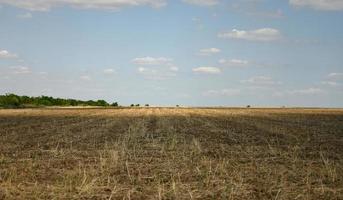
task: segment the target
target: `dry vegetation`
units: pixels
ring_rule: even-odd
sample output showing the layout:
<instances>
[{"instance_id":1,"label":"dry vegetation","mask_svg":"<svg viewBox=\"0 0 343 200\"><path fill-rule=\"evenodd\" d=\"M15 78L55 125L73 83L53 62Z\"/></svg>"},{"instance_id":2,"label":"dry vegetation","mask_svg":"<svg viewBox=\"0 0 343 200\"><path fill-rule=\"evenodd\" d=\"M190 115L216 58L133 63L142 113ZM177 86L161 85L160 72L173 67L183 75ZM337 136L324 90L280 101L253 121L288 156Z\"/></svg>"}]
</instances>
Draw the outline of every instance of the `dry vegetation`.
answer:
<instances>
[{"instance_id":1,"label":"dry vegetation","mask_svg":"<svg viewBox=\"0 0 343 200\"><path fill-rule=\"evenodd\" d=\"M343 199L343 110L267 109L183 109L147 108L145 109L42 109L0 110L0 199Z\"/></svg>"}]
</instances>

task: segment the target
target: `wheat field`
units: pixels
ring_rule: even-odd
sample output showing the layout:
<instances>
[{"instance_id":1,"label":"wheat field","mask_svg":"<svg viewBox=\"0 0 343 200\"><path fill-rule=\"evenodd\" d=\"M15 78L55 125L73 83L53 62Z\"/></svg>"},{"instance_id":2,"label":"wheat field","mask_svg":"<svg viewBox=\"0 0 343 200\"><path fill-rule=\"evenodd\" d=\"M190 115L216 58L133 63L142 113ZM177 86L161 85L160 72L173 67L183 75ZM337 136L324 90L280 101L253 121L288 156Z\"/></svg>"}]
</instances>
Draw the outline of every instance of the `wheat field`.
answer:
<instances>
[{"instance_id":1,"label":"wheat field","mask_svg":"<svg viewBox=\"0 0 343 200\"><path fill-rule=\"evenodd\" d=\"M159 199L343 199L343 110L335 109L232 109L160 108L129 108L125 109L34 109L0 110L0 199Z\"/></svg>"}]
</instances>

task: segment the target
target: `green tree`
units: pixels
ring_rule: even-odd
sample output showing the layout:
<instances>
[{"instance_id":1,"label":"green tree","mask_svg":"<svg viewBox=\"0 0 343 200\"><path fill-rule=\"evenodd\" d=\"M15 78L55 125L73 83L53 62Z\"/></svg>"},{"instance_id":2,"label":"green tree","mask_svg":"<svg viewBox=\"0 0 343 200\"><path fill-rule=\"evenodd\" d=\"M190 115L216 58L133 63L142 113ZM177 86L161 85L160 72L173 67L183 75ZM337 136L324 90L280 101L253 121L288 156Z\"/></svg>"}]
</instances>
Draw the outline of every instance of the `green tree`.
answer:
<instances>
[{"instance_id":1,"label":"green tree","mask_svg":"<svg viewBox=\"0 0 343 200\"><path fill-rule=\"evenodd\" d=\"M4 107L19 107L21 105L20 100L20 99L17 95L13 94L7 94L5 95L0 97L0 105Z\"/></svg>"},{"instance_id":2,"label":"green tree","mask_svg":"<svg viewBox=\"0 0 343 200\"><path fill-rule=\"evenodd\" d=\"M99 100L96 102L96 106L109 106L109 104L104 100Z\"/></svg>"},{"instance_id":3,"label":"green tree","mask_svg":"<svg viewBox=\"0 0 343 200\"><path fill-rule=\"evenodd\" d=\"M13 94L7 94L5 95L0 95L0 106L3 107L13 107L13 108L27 105L46 106L77 106L81 105L86 106L86 105L93 106L109 106L109 102L108 104L105 100L101 100L93 101L94 100L85 101L73 99L67 99L57 98L46 96L33 97L25 96L20 96ZM113 106L117 106L120 105L116 102L111 105Z\"/></svg>"}]
</instances>

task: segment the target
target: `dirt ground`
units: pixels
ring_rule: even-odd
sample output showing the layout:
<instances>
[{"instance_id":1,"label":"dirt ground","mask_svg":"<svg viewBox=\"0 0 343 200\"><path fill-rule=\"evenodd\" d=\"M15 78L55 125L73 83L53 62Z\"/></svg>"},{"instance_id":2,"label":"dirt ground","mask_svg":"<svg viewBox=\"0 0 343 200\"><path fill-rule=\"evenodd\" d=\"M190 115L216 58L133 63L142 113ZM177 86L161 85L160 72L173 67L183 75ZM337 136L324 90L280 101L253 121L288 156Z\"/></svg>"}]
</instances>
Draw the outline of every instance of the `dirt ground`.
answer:
<instances>
[{"instance_id":1,"label":"dirt ground","mask_svg":"<svg viewBox=\"0 0 343 200\"><path fill-rule=\"evenodd\" d=\"M131 109L34 109L0 110L0 199L343 199L343 110L335 109L200 109L166 108L133 108Z\"/></svg>"}]
</instances>

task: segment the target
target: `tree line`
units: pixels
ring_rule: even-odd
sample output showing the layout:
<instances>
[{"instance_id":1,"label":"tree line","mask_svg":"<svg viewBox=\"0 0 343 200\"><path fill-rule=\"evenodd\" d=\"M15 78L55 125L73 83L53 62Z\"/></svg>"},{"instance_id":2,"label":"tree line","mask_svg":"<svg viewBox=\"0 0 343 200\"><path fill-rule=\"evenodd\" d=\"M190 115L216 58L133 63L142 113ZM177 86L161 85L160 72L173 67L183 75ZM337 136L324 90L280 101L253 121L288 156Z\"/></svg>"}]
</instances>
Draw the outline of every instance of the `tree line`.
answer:
<instances>
[{"instance_id":1,"label":"tree line","mask_svg":"<svg viewBox=\"0 0 343 200\"><path fill-rule=\"evenodd\" d=\"M33 97L25 96L21 96L13 94L7 94L3 95L0 95L0 107L9 108L31 107L42 106L99 106L103 107L108 106L118 107L119 106L117 102L115 102L111 104L107 102L104 100L90 100L86 101L73 99L69 99L57 98L46 96Z\"/></svg>"}]
</instances>

